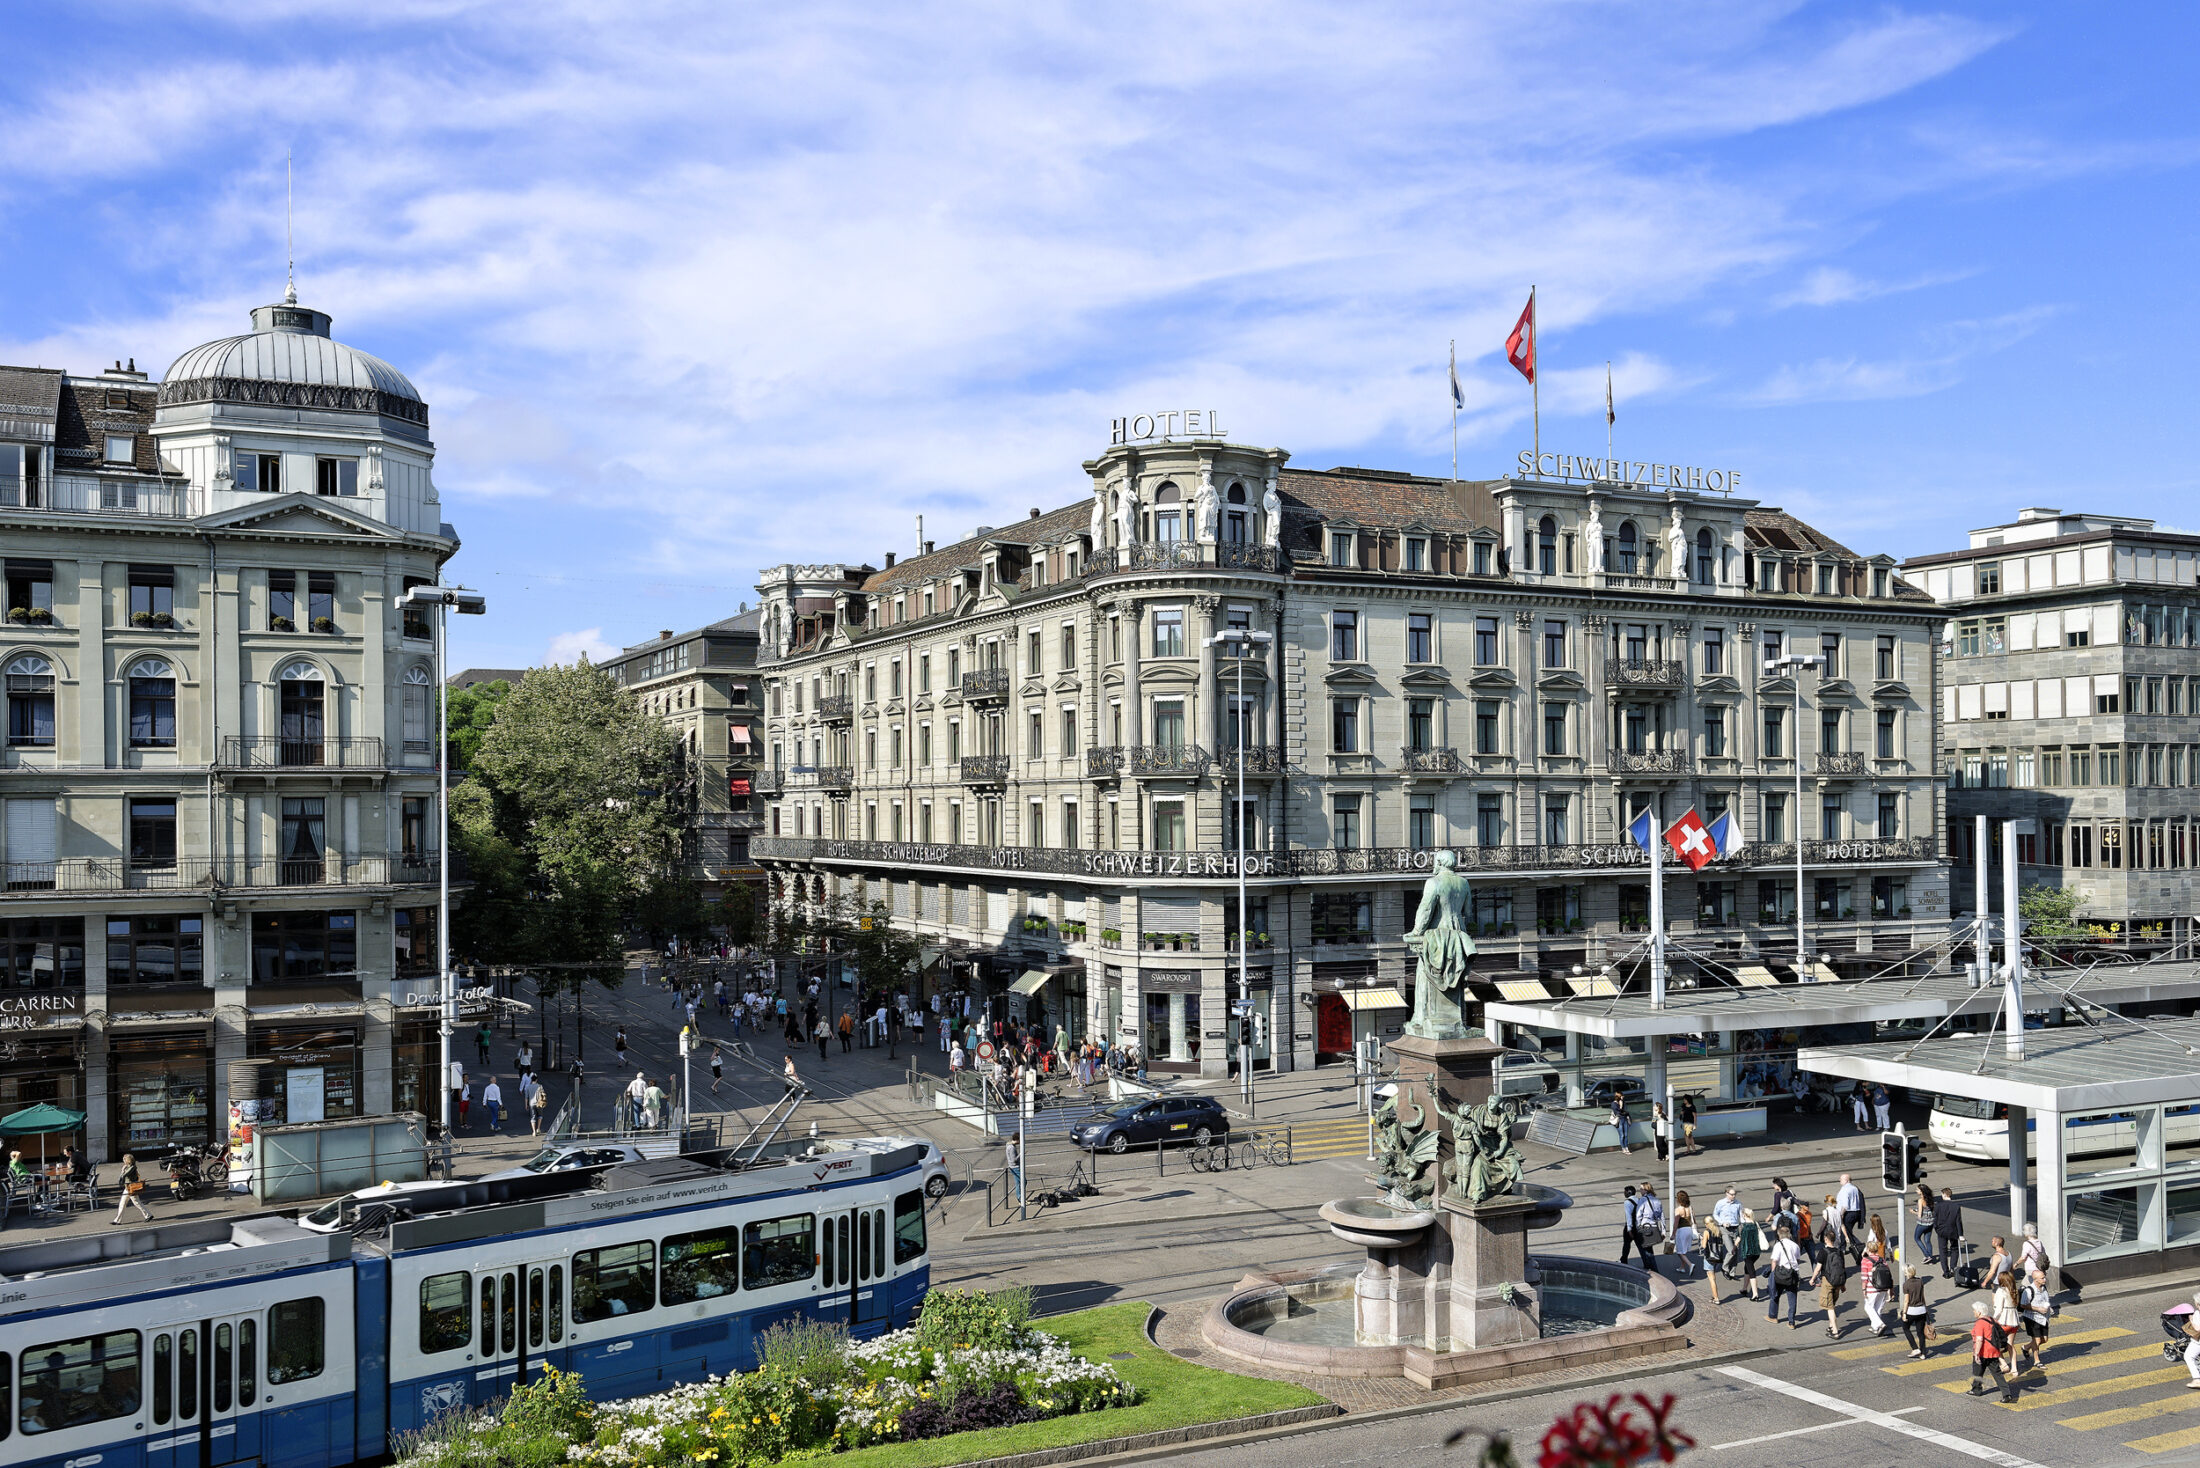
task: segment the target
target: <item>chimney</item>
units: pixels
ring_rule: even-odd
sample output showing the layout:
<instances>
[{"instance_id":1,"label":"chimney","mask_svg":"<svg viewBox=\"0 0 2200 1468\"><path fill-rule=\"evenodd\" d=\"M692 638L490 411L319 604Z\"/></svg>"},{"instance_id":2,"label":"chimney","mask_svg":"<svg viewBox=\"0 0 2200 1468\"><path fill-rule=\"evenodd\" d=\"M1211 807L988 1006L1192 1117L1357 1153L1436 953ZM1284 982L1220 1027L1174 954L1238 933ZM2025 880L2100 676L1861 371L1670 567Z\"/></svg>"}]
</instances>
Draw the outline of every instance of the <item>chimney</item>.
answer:
<instances>
[{"instance_id":1,"label":"chimney","mask_svg":"<svg viewBox=\"0 0 2200 1468\"><path fill-rule=\"evenodd\" d=\"M895 566L897 553L892 551L888 551L884 553L884 569L891 569Z\"/></svg>"},{"instance_id":2,"label":"chimney","mask_svg":"<svg viewBox=\"0 0 2200 1468\"><path fill-rule=\"evenodd\" d=\"M1035 520L1040 517L1041 511L1038 507L1034 507L1029 510L1029 518Z\"/></svg>"},{"instance_id":3,"label":"chimney","mask_svg":"<svg viewBox=\"0 0 2200 1468\"><path fill-rule=\"evenodd\" d=\"M923 541L923 552L928 555L933 553L935 545L935 541L930 540Z\"/></svg>"},{"instance_id":4,"label":"chimney","mask_svg":"<svg viewBox=\"0 0 2200 1468\"><path fill-rule=\"evenodd\" d=\"M674 635L672 629L662 629L659 634L660 640L664 640L668 639Z\"/></svg>"}]
</instances>

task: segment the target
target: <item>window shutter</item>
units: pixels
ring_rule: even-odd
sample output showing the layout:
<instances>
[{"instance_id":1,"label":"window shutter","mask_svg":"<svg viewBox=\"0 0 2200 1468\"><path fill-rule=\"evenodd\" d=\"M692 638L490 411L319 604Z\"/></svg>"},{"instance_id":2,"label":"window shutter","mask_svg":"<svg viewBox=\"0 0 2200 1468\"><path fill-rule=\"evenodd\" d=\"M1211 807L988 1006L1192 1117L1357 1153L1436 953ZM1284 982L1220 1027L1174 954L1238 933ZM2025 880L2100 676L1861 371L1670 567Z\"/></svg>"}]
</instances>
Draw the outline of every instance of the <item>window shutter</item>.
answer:
<instances>
[{"instance_id":1,"label":"window shutter","mask_svg":"<svg viewBox=\"0 0 2200 1468\"><path fill-rule=\"evenodd\" d=\"M50 863L56 860L56 800L51 797L7 798L6 805L6 857L9 863Z\"/></svg>"}]
</instances>

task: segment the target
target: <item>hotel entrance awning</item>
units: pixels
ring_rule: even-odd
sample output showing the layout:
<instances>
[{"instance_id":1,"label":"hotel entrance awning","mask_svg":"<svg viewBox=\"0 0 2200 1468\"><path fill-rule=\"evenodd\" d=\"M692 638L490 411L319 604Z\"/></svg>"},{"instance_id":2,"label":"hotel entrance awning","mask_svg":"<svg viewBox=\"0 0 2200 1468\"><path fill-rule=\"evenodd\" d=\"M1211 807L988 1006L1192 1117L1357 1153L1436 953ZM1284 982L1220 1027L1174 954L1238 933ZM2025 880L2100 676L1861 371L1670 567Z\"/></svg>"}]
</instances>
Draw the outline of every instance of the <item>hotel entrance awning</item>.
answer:
<instances>
[{"instance_id":1,"label":"hotel entrance awning","mask_svg":"<svg viewBox=\"0 0 2200 1468\"><path fill-rule=\"evenodd\" d=\"M1048 980L1051 976L1048 972L1041 970L1028 970L1011 984L1010 991L1015 994L1027 997L1037 992Z\"/></svg>"}]
</instances>

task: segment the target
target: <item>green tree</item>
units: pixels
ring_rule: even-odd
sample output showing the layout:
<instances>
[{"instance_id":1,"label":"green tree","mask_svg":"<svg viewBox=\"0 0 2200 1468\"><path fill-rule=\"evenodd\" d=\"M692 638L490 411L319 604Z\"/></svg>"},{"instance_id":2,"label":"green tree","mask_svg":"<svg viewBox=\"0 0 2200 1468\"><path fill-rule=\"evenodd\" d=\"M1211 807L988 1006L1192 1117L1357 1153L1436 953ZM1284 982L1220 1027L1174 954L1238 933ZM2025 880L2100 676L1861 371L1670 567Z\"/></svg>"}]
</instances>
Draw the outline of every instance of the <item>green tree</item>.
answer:
<instances>
[{"instance_id":1,"label":"green tree","mask_svg":"<svg viewBox=\"0 0 2200 1468\"><path fill-rule=\"evenodd\" d=\"M2083 901L2081 893L2058 887L2032 886L2024 889L2019 896L2019 912L2027 935L2040 937L2084 936L2088 930L2075 916Z\"/></svg>"},{"instance_id":2,"label":"green tree","mask_svg":"<svg viewBox=\"0 0 2200 1468\"><path fill-rule=\"evenodd\" d=\"M855 907L839 945L856 967L859 992L868 997L906 986L920 951L914 935L893 926L890 905L876 901Z\"/></svg>"},{"instance_id":3,"label":"green tree","mask_svg":"<svg viewBox=\"0 0 2200 1468\"><path fill-rule=\"evenodd\" d=\"M603 963L611 976L620 972L625 931L639 918L680 913L683 849L695 797L683 743L601 670L584 660L574 666L544 668L498 700L469 768L463 810L454 790L453 821L470 869L479 864L483 912L467 924L471 957L502 963Z\"/></svg>"},{"instance_id":4,"label":"green tree","mask_svg":"<svg viewBox=\"0 0 2200 1468\"><path fill-rule=\"evenodd\" d=\"M462 689L452 689L446 694L447 709L446 736L449 742L449 755L454 772L471 770L489 730L493 727L500 707L512 692L512 685L506 680L499 679Z\"/></svg>"}]
</instances>

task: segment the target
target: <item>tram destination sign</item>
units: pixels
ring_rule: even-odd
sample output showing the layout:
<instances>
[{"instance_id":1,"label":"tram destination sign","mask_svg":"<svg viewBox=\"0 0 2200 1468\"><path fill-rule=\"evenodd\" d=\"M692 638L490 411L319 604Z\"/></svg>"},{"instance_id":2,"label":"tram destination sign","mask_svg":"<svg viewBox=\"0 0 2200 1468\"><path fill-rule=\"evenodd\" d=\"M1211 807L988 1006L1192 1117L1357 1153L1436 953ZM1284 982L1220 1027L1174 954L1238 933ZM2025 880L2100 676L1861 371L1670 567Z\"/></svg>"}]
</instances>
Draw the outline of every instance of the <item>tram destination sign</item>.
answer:
<instances>
[{"instance_id":1,"label":"tram destination sign","mask_svg":"<svg viewBox=\"0 0 2200 1468\"><path fill-rule=\"evenodd\" d=\"M1519 451L1515 462L1522 477L1634 487L1667 488L1732 494L1741 488L1741 471L1613 458L1595 458L1554 453L1537 453L1532 449Z\"/></svg>"}]
</instances>

